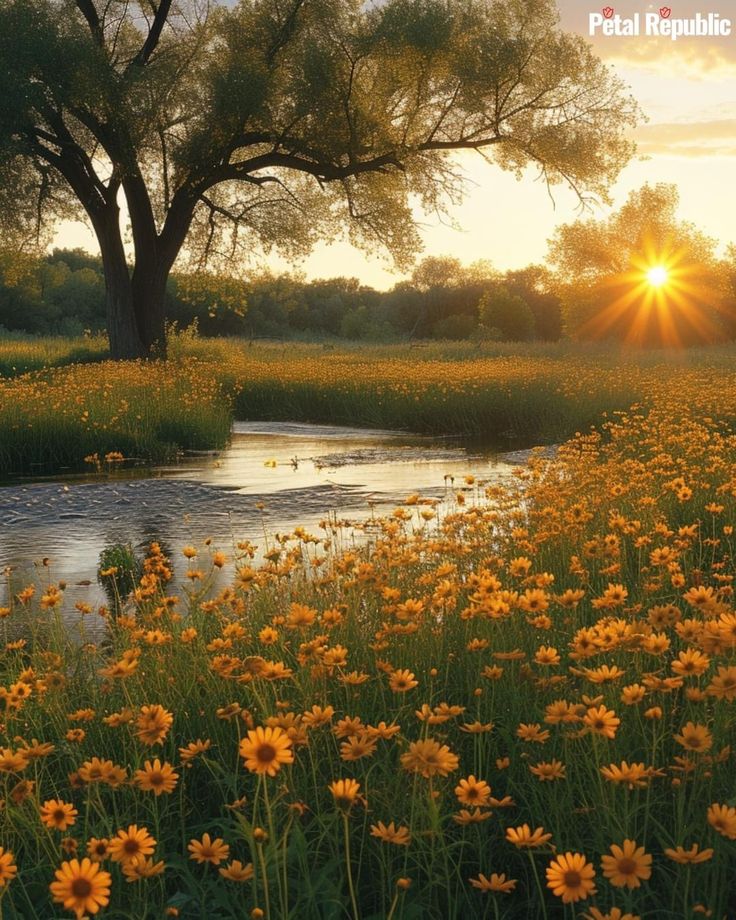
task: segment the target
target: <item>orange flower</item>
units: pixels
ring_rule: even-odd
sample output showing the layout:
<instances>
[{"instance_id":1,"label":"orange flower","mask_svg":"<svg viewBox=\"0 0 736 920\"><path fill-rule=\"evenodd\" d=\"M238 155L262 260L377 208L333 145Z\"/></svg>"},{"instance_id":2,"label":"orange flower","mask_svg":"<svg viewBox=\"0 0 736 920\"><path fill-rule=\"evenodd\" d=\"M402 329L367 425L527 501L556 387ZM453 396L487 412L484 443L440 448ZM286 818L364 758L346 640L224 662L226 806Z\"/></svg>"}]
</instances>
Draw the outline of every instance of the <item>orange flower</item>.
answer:
<instances>
[{"instance_id":1,"label":"orange flower","mask_svg":"<svg viewBox=\"0 0 736 920\"><path fill-rule=\"evenodd\" d=\"M698 864L710 860L714 854L714 850L711 848L700 849L698 843L693 843L689 850L685 850L681 845L674 848L666 848L663 853L670 859L680 864Z\"/></svg>"},{"instance_id":2,"label":"orange flower","mask_svg":"<svg viewBox=\"0 0 736 920\"><path fill-rule=\"evenodd\" d=\"M445 776L458 768L459 758L445 745L441 745L433 739L430 738L410 743L408 751L401 755L401 764L408 772L416 772L427 778L437 775Z\"/></svg>"},{"instance_id":3,"label":"orange flower","mask_svg":"<svg viewBox=\"0 0 736 920\"><path fill-rule=\"evenodd\" d=\"M460 780L459 784L454 790L458 800L462 804L472 806L482 806L487 805L491 794L491 788L485 781L477 779L472 775L465 779Z\"/></svg>"},{"instance_id":4,"label":"orange flower","mask_svg":"<svg viewBox=\"0 0 736 920\"><path fill-rule=\"evenodd\" d=\"M411 841L409 828L405 826L396 827L393 821L386 825L380 821L375 825L371 825L370 833L384 842L400 846L408 846Z\"/></svg>"},{"instance_id":5,"label":"orange flower","mask_svg":"<svg viewBox=\"0 0 736 920\"><path fill-rule=\"evenodd\" d=\"M706 726L694 723L690 721L681 729L681 733L674 735L674 739L687 750L698 752L703 752L708 750L712 747L713 741L712 735Z\"/></svg>"},{"instance_id":6,"label":"orange flower","mask_svg":"<svg viewBox=\"0 0 736 920\"><path fill-rule=\"evenodd\" d=\"M47 800L40 809L40 815L42 823L48 828L62 831L66 830L75 823L78 812L76 808L70 803L65 803L60 800Z\"/></svg>"},{"instance_id":7,"label":"orange flower","mask_svg":"<svg viewBox=\"0 0 736 920\"><path fill-rule=\"evenodd\" d=\"M638 848L635 841L626 839L621 846L613 845L609 848L612 855L602 855L601 862L604 876L609 880L610 884L616 887L626 887L630 889L640 887L641 881L649 879L651 875L652 856L646 853L643 846Z\"/></svg>"},{"instance_id":8,"label":"orange flower","mask_svg":"<svg viewBox=\"0 0 736 920\"><path fill-rule=\"evenodd\" d=\"M603 704L596 708L592 707L588 709L583 719L584 724L590 732L601 735L609 739L613 739L620 724L620 719L617 718L615 712L607 709Z\"/></svg>"},{"instance_id":9,"label":"orange flower","mask_svg":"<svg viewBox=\"0 0 736 920\"><path fill-rule=\"evenodd\" d=\"M506 840L510 843L514 844L517 848L534 848L542 846L551 839L552 834L545 832L543 827L537 827L533 832L526 823L520 826L506 828Z\"/></svg>"},{"instance_id":10,"label":"orange flower","mask_svg":"<svg viewBox=\"0 0 736 920\"><path fill-rule=\"evenodd\" d=\"M222 838L216 838L212 840L209 833L205 833L200 840L192 839L188 845L188 849L190 853L190 858L200 864L209 863L215 866L228 858L230 849L228 844L225 843Z\"/></svg>"},{"instance_id":11,"label":"orange flower","mask_svg":"<svg viewBox=\"0 0 736 920\"><path fill-rule=\"evenodd\" d=\"M151 745L162 743L165 739L173 722L173 714L158 704L142 707L136 721L137 727L136 735L144 744Z\"/></svg>"},{"instance_id":12,"label":"orange flower","mask_svg":"<svg viewBox=\"0 0 736 920\"><path fill-rule=\"evenodd\" d=\"M86 914L95 914L109 903L111 880L110 874L85 857L81 862L76 859L63 863L55 873L55 880L49 886L55 903L61 903L66 910L73 911L79 920Z\"/></svg>"},{"instance_id":13,"label":"orange flower","mask_svg":"<svg viewBox=\"0 0 736 920\"><path fill-rule=\"evenodd\" d=\"M343 779L332 782L328 787L329 791L332 793L335 803L341 810L347 812L360 797L360 784L353 779Z\"/></svg>"},{"instance_id":14,"label":"orange flower","mask_svg":"<svg viewBox=\"0 0 736 920\"><path fill-rule=\"evenodd\" d=\"M281 768L281 764L291 764L295 761L292 749L292 740L282 728L269 726L265 728L259 727L248 732L247 737L241 740L239 748L240 756L244 759L246 768L252 772L273 777Z\"/></svg>"},{"instance_id":15,"label":"orange flower","mask_svg":"<svg viewBox=\"0 0 736 920\"><path fill-rule=\"evenodd\" d=\"M418 682L412 672L407 669L393 671L389 679L389 685L392 691L399 693L404 693L418 686Z\"/></svg>"},{"instance_id":16,"label":"orange flower","mask_svg":"<svg viewBox=\"0 0 736 920\"><path fill-rule=\"evenodd\" d=\"M150 835L146 828L139 828L136 824L128 826L127 830L120 829L110 841L109 845L110 855L113 861L121 863L141 856L146 857L153 853L156 843L155 839Z\"/></svg>"},{"instance_id":17,"label":"orange flower","mask_svg":"<svg viewBox=\"0 0 736 920\"><path fill-rule=\"evenodd\" d=\"M252 863L244 864L238 860L234 860L223 867L218 869L219 874L224 878L230 881L241 883L246 882L252 879L254 875L254 868Z\"/></svg>"},{"instance_id":18,"label":"orange flower","mask_svg":"<svg viewBox=\"0 0 736 920\"><path fill-rule=\"evenodd\" d=\"M162 764L157 757L152 763L148 759L144 764L144 768L136 771L134 778L140 789L146 791L152 791L157 797L163 793L170 793L175 789L179 776L173 769L172 765L168 763Z\"/></svg>"},{"instance_id":19,"label":"orange flower","mask_svg":"<svg viewBox=\"0 0 736 920\"><path fill-rule=\"evenodd\" d=\"M597 890L594 883L595 873L593 865L587 862L586 858L583 854L567 852L556 857L550 863L546 871L547 885L565 904L575 902L586 899Z\"/></svg>"},{"instance_id":20,"label":"orange flower","mask_svg":"<svg viewBox=\"0 0 736 920\"><path fill-rule=\"evenodd\" d=\"M736 840L736 808L714 803L708 808L707 819L710 825L720 834L732 840Z\"/></svg>"},{"instance_id":21,"label":"orange flower","mask_svg":"<svg viewBox=\"0 0 736 920\"><path fill-rule=\"evenodd\" d=\"M507 879L505 874L500 874L492 873L489 879L484 874L479 873L478 878L469 880L471 885L482 892L494 892L511 893L516 887L517 881L512 879Z\"/></svg>"},{"instance_id":22,"label":"orange flower","mask_svg":"<svg viewBox=\"0 0 736 920\"><path fill-rule=\"evenodd\" d=\"M14 861L14 854L0 845L0 890L6 886L17 875L17 867Z\"/></svg>"}]
</instances>

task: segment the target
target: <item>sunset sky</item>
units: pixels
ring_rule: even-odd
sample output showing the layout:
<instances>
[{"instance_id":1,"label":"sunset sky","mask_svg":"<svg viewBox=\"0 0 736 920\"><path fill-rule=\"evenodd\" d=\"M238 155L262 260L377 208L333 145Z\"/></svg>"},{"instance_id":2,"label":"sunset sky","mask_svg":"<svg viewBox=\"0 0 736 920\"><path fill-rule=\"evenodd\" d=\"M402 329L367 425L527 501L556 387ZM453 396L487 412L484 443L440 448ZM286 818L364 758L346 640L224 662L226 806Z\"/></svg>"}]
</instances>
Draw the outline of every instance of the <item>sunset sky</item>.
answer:
<instances>
[{"instance_id":1,"label":"sunset sky","mask_svg":"<svg viewBox=\"0 0 736 920\"><path fill-rule=\"evenodd\" d=\"M728 38L689 38L676 41L663 37L611 37L591 39L598 53L627 82L649 120L635 132L640 154L623 172L613 191L614 207L621 205L630 191L646 182L675 182L681 197L680 215L724 243L735 241L736 177L736 9L730 0L670 0L673 18L711 12L733 19L734 33ZM451 254L468 263L483 257L502 270L544 260L546 244L556 225L577 219L576 198L562 186L556 190L554 207L543 184L532 169L521 181L482 161L477 155L467 154L461 160L470 184L465 202L451 213L460 230L438 224L435 219L421 223L426 254ZM378 255L372 259L344 243L318 247L310 257L297 266L272 258L267 261L275 269L301 268L310 278L349 274L379 288L389 287L403 276L393 272L388 258ZM588 36L588 15L606 4L597 0L559 0L562 25L568 30ZM91 233L82 226L65 224L54 244L97 249ZM658 5L634 0L609 0L622 17L658 9ZM605 216L607 209L601 209L593 216Z\"/></svg>"}]
</instances>

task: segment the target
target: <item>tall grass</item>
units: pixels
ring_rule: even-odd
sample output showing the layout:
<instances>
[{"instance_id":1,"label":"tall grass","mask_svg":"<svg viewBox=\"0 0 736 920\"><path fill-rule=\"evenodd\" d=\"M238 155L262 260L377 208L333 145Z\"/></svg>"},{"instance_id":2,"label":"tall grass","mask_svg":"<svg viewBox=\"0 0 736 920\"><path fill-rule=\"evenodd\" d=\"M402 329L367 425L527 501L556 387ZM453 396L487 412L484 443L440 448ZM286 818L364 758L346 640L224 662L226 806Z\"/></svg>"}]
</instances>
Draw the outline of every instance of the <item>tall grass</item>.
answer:
<instances>
[{"instance_id":1,"label":"tall grass","mask_svg":"<svg viewBox=\"0 0 736 920\"><path fill-rule=\"evenodd\" d=\"M4 333L0 340L0 377L10 377L50 367L79 363L101 361L110 355L105 339L100 336L71 339L59 337L37 337Z\"/></svg>"},{"instance_id":2,"label":"tall grass","mask_svg":"<svg viewBox=\"0 0 736 920\"><path fill-rule=\"evenodd\" d=\"M605 415L638 404L651 407L669 405L674 395L695 401L702 414L715 414L732 424L736 421L735 346L684 352L631 352L610 347L557 344L497 344L429 343L426 347L345 345L338 348L294 343L250 343L238 340L207 340L187 332L171 335L169 362L52 366L71 361L84 341L38 340L35 352L29 343L6 343L0 349L7 364L45 364L42 371L0 380L0 474L59 466L79 467L85 454L115 451L148 460L170 456L178 449L215 448L225 443L230 418L342 424L476 437L498 446L527 446L558 441L601 422Z\"/></svg>"},{"instance_id":3,"label":"tall grass","mask_svg":"<svg viewBox=\"0 0 736 920\"><path fill-rule=\"evenodd\" d=\"M462 345L432 346L422 349L393 346L326 351L316 346L281 347L264 345L243 348L228 342L209 343L235 396L235 410L237 418L288 419L361 425L480 437L498 445L547 443L568 437L600 421L603 415L639 403L645 405L666 404L674 389L694 394L694 398L708 401L712 411L717 406L720 416L736 420L734 347L687 353L641 353L566 344L494 348L481 355Z\"/></svg>"},{"instance_id":4,"label":"tall grass","mask_svg":"<svg viewBox=\"0 0 736 920\"><path fill-rule=\"evenodd\" d=\"M192 360L183 365L156 362L79 364L39 371L0 382L0 474L53 472L61 468L79 469L85 466L85 458L96 455L101 462L107 453L120 453L129 461L172 460L180 449L210 449L224 446L229 435L232 411L229 398L212 374L210 368Z\"/></svg>"}]
</instances>

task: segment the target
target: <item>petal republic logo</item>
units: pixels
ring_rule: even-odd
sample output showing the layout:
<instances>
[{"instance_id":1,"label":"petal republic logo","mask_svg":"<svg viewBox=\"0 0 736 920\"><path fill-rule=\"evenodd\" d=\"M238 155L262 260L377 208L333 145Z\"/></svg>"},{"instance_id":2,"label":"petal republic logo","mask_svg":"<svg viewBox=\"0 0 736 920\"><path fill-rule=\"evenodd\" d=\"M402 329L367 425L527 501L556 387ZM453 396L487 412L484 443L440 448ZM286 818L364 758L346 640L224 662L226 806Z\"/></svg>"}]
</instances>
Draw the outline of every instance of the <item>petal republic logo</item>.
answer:
<instances>
[{"instance_id":1,"label":"petal republic logo","mask_svg":"<svg viewBox=\"0 0 736 920\"><path fill-rule=\"evenodd\" d=\"M668 6L661 7L658 12L634 13L630 18L616 14L613 7L605 6L600 13L589 13L589 35L607 37L636 37L640 35L666 37L674 41L684 37L725 37L731 35L733 28L731 20L712 12L705 14L697 13L692 18L672 18L672 8Z\"/></svg>"}]
</instances>

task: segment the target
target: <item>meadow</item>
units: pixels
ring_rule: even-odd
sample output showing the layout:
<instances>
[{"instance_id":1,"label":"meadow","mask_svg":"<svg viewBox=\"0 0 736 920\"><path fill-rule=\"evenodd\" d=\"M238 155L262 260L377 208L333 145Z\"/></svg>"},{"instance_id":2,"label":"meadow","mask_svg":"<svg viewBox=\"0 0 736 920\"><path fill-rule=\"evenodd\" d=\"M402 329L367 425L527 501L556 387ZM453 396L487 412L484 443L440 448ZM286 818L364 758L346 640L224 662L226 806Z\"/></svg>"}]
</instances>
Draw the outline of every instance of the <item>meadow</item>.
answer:
<instances>
[{"instance_id":1,"label":"meadow","mask_svg":"<svg viewBox=\"0 0 736 920\"><path fill-rule=\"evenodd\" d=\"M64 585L52 576L31 586L7 571L9 606L2 608L0 909L4 918L585 918L585 920L681 920L686 917L736 917L736 788L733 749L736 701L736 614L733 600L736 437L731 433L736 391L725 353L681 356L665 375L661 356L622 359L610 376L602 370L613 357L537 354L457 357L455 362L494 362L509 375L450 384L450 362L428 351L404 358L406 418L427 393L440 393L439 362L448 392L474 410L473 392L479 399L521 382L532 367L574 405L575 393L594 391L608 415L561 446L555 461L533 458L509 487L468 478L458 485L454 505L444 517L433 501L411 494L392 513L366 524L362 549L339 550L341 534L329 520L314 535L297 526L291 534L270 538L263 564L254 562L254 546L189 546L179 559L151 545L139 583L130 596L99 610L78 606L72 631L64 606ZM223 392L248 369L261 387L267 374L290 391L341 386L373 394L396 355L291 351L282 368L274 351L243 350L220 368ZM189 366L205 367L211 343L182 343ZM91 621L102 617L107 639L94 646L88 636ZM604 393L641 403L621 412L605 404ZM215 577L234 556L236 575L231 585ZM175 569L189 587L174 594L170 577Z\"/></svg>"},{"instance_id":2,"label":"meadow","mask_svg":"<svg viewBox=\"0 0 736 920\"><path fill-rule=\"evenodd\" d=\"M611 346L582 346L569 343L528 345L447 343L382 346L250 342L236 339L207 339L185 332L171 335L169 362L109 362L101 339L0 341L0 408L0 475L54 472L60 468L84 469L86 456L120 454L134 463L171 459L181 450L217 449L226 442L232 418L342 424L479 438L502 449L556 442L588 429L609 413L635 405L664 405L675 395L692 394L699 411L733 423L736 419L734 346L676 352L627 352Z\"/></svg>"}]
</instances>

